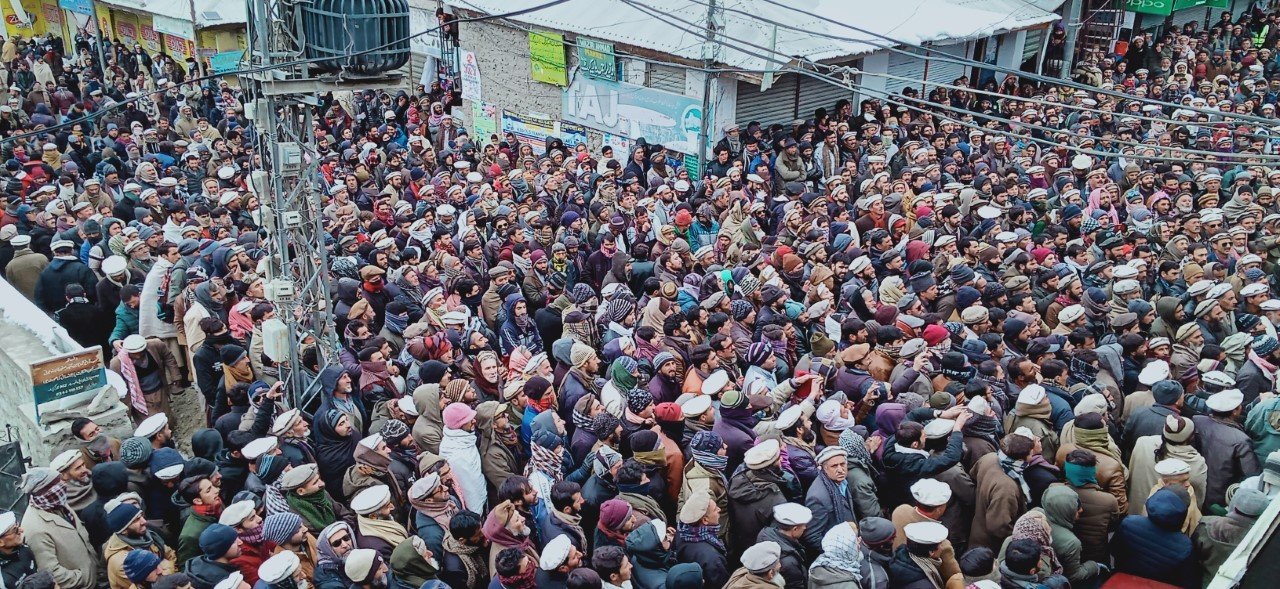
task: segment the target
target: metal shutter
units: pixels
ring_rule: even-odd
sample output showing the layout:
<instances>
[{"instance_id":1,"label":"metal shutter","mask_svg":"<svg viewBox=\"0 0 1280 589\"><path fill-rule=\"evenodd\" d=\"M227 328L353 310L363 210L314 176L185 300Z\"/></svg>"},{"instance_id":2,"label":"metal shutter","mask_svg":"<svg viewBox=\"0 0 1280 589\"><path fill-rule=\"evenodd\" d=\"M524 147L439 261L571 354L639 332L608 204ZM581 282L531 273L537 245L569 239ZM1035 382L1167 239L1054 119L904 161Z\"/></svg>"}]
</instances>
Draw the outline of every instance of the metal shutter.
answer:
<instances>
[{"instance_id":1,"label":"metal shutter","mask_svg":"<svg viewBox=\"0 0 1280 589\"><path fill-rule=\"evenodd\" d=\"M892 94L898 94L909 85L920 91L922 86L918 81L924 77L925 61L916 55L903 52L891 51L889 55L889 61L886 73L917 81L911 82L896 78L886 78L885 87L886 91ZM928 94L927 89L924 94Z\"/></svg>"},{"instance_id":2,"label":"metal shutter","mask_svg":"<svg viewBox=\"0 0 1280 589\"><path fill-rule=\"evenodd\" d=\"M1206 8L1202 6L1198 6L1174 11L1172 15L1172 24L1179 29L1186 24L1196 21L1200 23L1199 30L1204 30L1204 24L1206 12ZM1210 9L1210 12L1216 16L1222 9Z\"/></svg>"},{"instance_id":3,"label":"metal shutter","mask_svg":"<svg viewBox=\"0 0 1280 589\"><path fill-rule=\"evenodd\" d=\"M735 119L738 123L744 126L750 122L756 121L766 125L777 123L787 124L796 118L795 105L795 94L797 87L797 75L787 74L778 76L771 87L766 92L761 92L759 83L739 81L737 88L737 109Z\"/></svg>"},{"instance_id":4,"label":"metal shutter","mask_svg":"<svg viewBox=\"0 0 1280 589\"><path fill-rule=\"evenodd\" d=\"M966 75L968 68L962 63L957 63L939 60L930 60L928 70L928 80L932 82L951 84L958 78ZM935 52L963 59L968 57L968 43L961 42L952 45L936 46L930 48ZM923 93L927 96L928 92Z\"/></svg>"},{"instance_id":5,"label":"metal shutter","mask_svg":"<svg viewBox=\"0 0 1280 589\"><path fill-rule=\"evenodd\" d=\"M799 104L796 118L811 119L816 109L825 108L829 114L834 114L834 104L841 99L849 99L856 105L858 101L856 94L853 90L839 85L831 81L820 80L811 76L797 74L799 78ZM851 82L856 85L859 81L858 77L851 77ZM838 75L832 75L837 81L843 78Z\"/></svg>"},{"instance_id":6,"label":"metal shutter","mask_svg":"<svg viewBox=\"0 0 1280 589\"><path fill-rule=\"evenodd\" d=\"M1022 56L1019 64L1032 60L1037 57L1044 43L1045 34L1046 28L1035 28L1027 31Z\"/></svg>"},{"instance_id":7,"label":"metal shutter","mask_svg":"<svg viewBox=\"0 0 1280 589\"><path fill-rule=\"evenodd\" d=\"M680 95L686 95L685 70L677 67L652 63L647 67L648 79L647 87Z\"/></svg>"}]
</instances>

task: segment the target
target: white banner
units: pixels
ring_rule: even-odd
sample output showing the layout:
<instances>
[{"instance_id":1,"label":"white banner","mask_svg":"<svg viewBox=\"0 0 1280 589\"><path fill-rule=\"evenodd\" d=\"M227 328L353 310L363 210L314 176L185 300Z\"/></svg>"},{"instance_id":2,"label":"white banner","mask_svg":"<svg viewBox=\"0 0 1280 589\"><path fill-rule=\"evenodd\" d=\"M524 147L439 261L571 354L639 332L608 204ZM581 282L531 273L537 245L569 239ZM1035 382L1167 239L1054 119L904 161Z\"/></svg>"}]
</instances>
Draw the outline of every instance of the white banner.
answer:
<instances>
[{"instance_id":1,"label":"white banner","mask_svg":"<svg viewBox=\"0 0 1280 589\"><path fill-rule=\"evenodd\" d=\"M460 50L462 59L461 70L461 82L462 98L474 101L478 101L482 100L481 82L477 58L473 52L465 50Z\"/></svg>"}]
</instances>

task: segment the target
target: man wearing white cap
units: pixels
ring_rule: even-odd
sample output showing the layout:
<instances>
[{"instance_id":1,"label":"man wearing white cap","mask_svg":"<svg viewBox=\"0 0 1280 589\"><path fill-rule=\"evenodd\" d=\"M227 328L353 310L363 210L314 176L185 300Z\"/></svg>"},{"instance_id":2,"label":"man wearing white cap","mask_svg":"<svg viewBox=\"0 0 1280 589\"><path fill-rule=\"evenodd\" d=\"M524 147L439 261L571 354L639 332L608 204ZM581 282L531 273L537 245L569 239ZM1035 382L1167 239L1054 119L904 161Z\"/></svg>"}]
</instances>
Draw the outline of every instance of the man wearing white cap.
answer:
<instances>
[{"instance_id":1,"label":"man wearing white cap","mask_svg":"<svg viewBox=\"0 0 1280 589\"><path fill-rule=\"evenodd\" d=\"M96 293L96 287L99 280L96 274L75 255L75 243L64 239L54 239L50 245L53 256L52 261L41 271L34 290L32 300L43 310L48 313L53 313L65 305L66 286L73 283L81 284L88 293Z\"/></svg>"},{"instance_id":2,"label":"man wearing white cap","mask_svg":"<svg viewBox=\"0 0 1280 589\"><path fill-rule=\"evenodd\" d=\"M1253 449L1252 440L1239 424L1245 395L1236 389L1230 389L1213 394L1206 401L1210 415L1197 415L1192 418L1200 441L1200 447L1208 468L1204 505L1226 505L1225 493L1228 486L1245 478L1261 472L1261 466Z\"/></svg>"},{"instance_id":3,"label":"man wearing white cap","mask_svg":"<svg viewBox=\"0 0 1280 589\"><path fill-rule=\"evenodd\" d=\"M135 420L139 421L164 415L171 427L175 422L170 404L171 396L181 391L180 382L184 375L168 346L160 339L146 339L141 335L133 334L115 343L115 356L107 367L123 376L129 388L129 396L124 400L130 408Z\"/></svg>"},{"instance_id":4,"label":"man wearing white cap","mask_svg":"<svg viewBox=\"0 0 1280 589\"><path fill-rule=\"evenodd\" d=\"M807 528L813 517L810 509L795 503L784 503L773 507L773 524L759 532L757 541L776 543L780 549L781 574L785 580L787 589L806 589L808 582L808 575L806 549L803 541Z\"/></svg>"},{"instance_id":5,"label":"man wearing white cap","mask_svg":"<svg viewBox=\"0 0 1280 589\"><path fill-rule=\"evenodd\" d=\"M1031 384L1024 387L1018 395L1013 409L1005 418L1005 432L1012 432L1022 427L1029 429L1041 442L1043 456L1051 463L1054 459L1058 445L1058 434L1050 420L1052 413L1052 404L1044 387L1038 384Z\"/></svg>"},{"instance_id":6,"label":"man wearing white cap","mask_svg":"<svg viewBox=\"0 0 1280 589\"><path fill-rule=\"evenodd\" d=\"M947 528L938 522L917 522L907 525L904 529L906 551L908 558L895 557L893 565L903 565L904 570L898 574L898 578L909 580L917 575L921 577L936 589L942 587L949 578L938 563L944 551L944 545L947 541ZM925 587L925 583L919 584L904 584L903 587Z\"/></svg>"},{"instance_id":7,"label":"man wearing white cap","mask_svg":"<svg viewBox=\"0 0 1280 589\"><path fill-rule=\"evenodd\" d=\"M376 549L387 560L396 546L408 538L409 534L403 526L392 518L392 513L395 507L393 503L390 488L385 485L376 485L361 490L350 501L351 509L357 513L358 532L361 539L361 546Z\"/></svg>"},{"instance_id":8,"label":"man wearing white cap","mask_svg":"<svg viewBox=\"0 0 1280 589\"><path fill-rule=\"evenodd\" d=\"M16 587L19 581L37 571L35 559L31 549L25 542L23 531L14 512L5 511L0 513L0 581L6 587Z\"/></svg>"},{"instance_id":9,"label":"man wearing white cap","mask_svg":"<svg viewBox=\"0 0 1280 589\"><path fill-rule=\"evenodd\" d=\"M820 545L822 539L830 529L843 522L855 521L880 513L879 503L874 487L867 488L849 480L847 451L837 444L825 447L817 456L816 462L820 471L818 476L808 489L805 499L805 505L814 514L806 536L806 542L811 546Z\"/></svg>"},{"instance_id":10,"label":"man wearing white cap","mask_svg":"<svg viewBox=\"0 0 1280 589\"><path fill-rule=\"evenodd\" d=\"M542 589L552 589L566 586L568 579L568 574L582 565L583 553L574 546L567 535L560 534L545 544L540 554L538 570L536 574L537 586Z\"/></svg>"},{"instance_id":11,"label":"man wearing white cap","mask_svg":"<svg viewBox=\"0 0 1280 589\"><path fill-rule=\"evenodd\" d=\"M908 538L904 531L906 527L922 522L941 522L946 516L953 497L952 489L947 484L932 478L923 478L914 483L910 488L911 502L896 506L891 515L891 520L896 531L893 542L895 549L905 544ZM958 573L960 569L952 542L948 539L943 539L940 555L941 560L940 569L947 575ZM969 529L966 521L963 529Z\"/></svg>"}]
</instances>

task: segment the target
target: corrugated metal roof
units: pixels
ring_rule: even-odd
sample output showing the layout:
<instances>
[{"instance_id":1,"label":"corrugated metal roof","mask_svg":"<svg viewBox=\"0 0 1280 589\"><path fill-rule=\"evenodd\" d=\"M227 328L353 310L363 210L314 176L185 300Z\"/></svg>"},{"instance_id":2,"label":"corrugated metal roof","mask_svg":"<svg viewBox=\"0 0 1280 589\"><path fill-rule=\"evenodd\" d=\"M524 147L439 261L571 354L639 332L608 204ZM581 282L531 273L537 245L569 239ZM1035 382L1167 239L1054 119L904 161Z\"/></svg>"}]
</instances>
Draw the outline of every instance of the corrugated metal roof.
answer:
<instances>
[{"instance_id":1,"label":"corrugated metal roof","mask_svg":"<svg viewBox=\"0 0 1280 589\"><path fill-rule=\"evenodd\" d=\"M888 43L834 23L846 22L908 44L977 38L1055 20L1056 16L1026 3L1054 0L894 0L892 9L887 11L884 0L790 0L790 5L823 17L817 18L756 0L724 0L724 37L729 40L721 47L718 62L731 67L760 70L768 66L767 60L749 54L763 51L749 47L735 49L732 39L741 39L767 47L775 29L768 21L784 22L802 30L778 28L776 53L780 58L801 57L812 60L824 60L873 53ZM625 44L695 60L702 59L703 37L694 27L677 22L666 23L620 0L572 0L558 5L512 18L518 22ZM707 8L701 0L639 0L648 9L695 23L704 22ZM447 5L494 15L542 4L545 0L444 0ZM989 10L987 3L1020 4L1017 14ZM842 38L834 39L813 33L824 33Z\"/></svg>"}]
</instances>

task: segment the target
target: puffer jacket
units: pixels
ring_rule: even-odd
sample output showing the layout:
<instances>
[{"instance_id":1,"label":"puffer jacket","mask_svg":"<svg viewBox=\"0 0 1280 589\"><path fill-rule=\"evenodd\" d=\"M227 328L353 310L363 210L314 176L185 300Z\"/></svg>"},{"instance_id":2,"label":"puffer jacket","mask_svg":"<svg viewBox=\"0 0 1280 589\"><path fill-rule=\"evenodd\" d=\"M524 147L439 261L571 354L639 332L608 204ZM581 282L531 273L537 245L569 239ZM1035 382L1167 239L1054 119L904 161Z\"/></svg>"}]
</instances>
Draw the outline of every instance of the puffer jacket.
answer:
<instances>
[{"instance_id":1,"label":"puffer jacket","mask_svg":"<svg viewBox=\"0 0 1280 589\"><path fill-rule=\"evenodd\" d=\"M1146 503L1147 516L1127 516L1121 523L1111 543L1117 571L1190 589L1201 586L1200 566L1196 559L1191 539L1180 531L1188 509L1187 505L1172 490L1162 489L1151 496Z\"/></svg>"}]
</instances>

